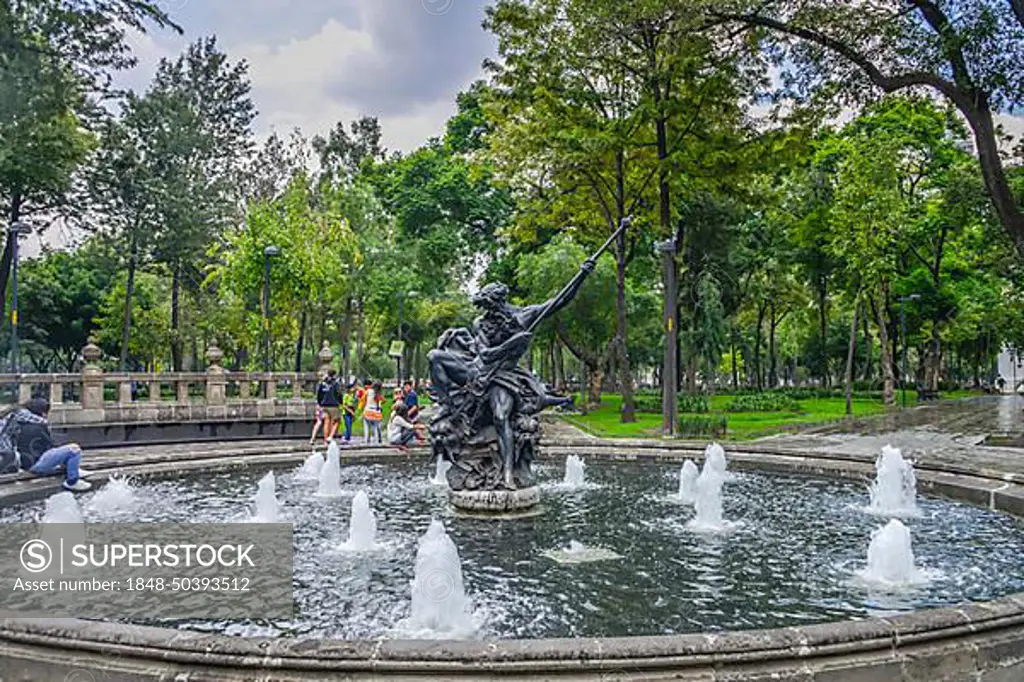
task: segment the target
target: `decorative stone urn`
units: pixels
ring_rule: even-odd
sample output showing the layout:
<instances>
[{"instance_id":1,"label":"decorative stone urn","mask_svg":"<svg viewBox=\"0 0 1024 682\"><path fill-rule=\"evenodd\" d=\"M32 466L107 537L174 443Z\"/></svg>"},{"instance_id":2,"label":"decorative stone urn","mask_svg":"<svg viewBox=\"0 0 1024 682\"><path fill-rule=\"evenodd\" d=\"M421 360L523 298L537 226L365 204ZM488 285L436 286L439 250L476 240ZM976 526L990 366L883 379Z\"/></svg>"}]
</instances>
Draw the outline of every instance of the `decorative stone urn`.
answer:
<instances>
[{"instance_id":1,"label":"decorative stone urn","mask_svg":"<svg viewBox=\"0 0 1024 682\"><path fill-rule=\"evenodd\" d=\"M80 351L84 361L82 372L82 410L102 410L104 406L103 370L98 363L102 356L102 351L95 343L95 339L90 337L86 346Z\"/></svg>"},{"instance_id":2,"label":"decorative stone urn","mask_svg":"<svg viewBox=\"0 0 1024 682\"><path fill-rule=\"evenodd\" d=\"M214 343L209 346L206 354L209 364L206 371L206 405L211 406L226 406L226 372L219 362L223 359L223 351Z\"/></svg>"}]
</instances>

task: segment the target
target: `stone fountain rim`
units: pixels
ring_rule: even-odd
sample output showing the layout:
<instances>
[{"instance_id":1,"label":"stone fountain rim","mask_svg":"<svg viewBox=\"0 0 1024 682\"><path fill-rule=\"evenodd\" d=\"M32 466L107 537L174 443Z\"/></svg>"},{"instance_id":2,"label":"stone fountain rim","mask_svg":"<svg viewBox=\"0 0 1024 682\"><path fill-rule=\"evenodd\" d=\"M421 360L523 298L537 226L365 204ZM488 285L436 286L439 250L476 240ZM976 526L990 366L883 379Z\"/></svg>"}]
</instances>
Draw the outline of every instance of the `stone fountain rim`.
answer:
<instances>
[{"instance_id":1,"label":"stone fountain rim","mask_svg":"<svg viewBox=\"0 0 1024 682\"><path fill-rule=\"evenodd\" d=\"M787 628L651 636L475 641L441 640L301 640L261 637L238 637L78 619L0 619L0 648L35 647L62 650L70 654L111 656L203 667L291 671L466 672L468 668L514 673L561 669L635 670L730 664L746 664L860 654L891 655L896 647L911 648L982 635L1024 629L1024 595L1024 591L994 600L895 615ZM918 484L928 492L987 506L1018 516L1024 515L1024 486L1013 482L1017 477L979 470L975 475L926 467L919 469ZM873 470L870 459L823 453L808 455L739 446L728 456L737 469L752 469L830 477L865 477ZM95 480L115 474L164 475L190 470L258 466L303 460L308 452L242 456L213 456L123 466L96 472ZM664 444L646 453L610 451L623 443L563 440L548 443L556 450L567 448L597 459L682 462L700 451ZM51 478L0 483L0 506L46 495L59 488ZM397 458L371 449L346 450L345 457L362 461Z\"/></svg>"}]
</instances>

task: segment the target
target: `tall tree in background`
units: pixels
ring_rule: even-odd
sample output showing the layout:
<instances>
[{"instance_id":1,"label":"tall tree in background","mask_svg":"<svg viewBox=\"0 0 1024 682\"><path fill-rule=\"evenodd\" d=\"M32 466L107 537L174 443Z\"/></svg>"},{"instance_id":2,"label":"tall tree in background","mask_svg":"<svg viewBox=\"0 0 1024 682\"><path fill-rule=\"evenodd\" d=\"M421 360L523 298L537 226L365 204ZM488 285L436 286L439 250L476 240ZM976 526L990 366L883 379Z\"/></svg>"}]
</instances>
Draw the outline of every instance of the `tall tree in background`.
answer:
<instances>
[{"instance_id":1,"label":"tall tree in background","mask_svg":"<svg viewBox=\"0 0 1024 682\"><path fill-rule=\"evenodd\" d=\"M190 289L196 293L202 276L198 266L216 234L238 219L243 189L237 182L239 169L244 167L252 147L251 125L256 113L249 95L251 87L245 61L233 63L217 47L215 38L203 38L194 43L176 60L161 60L152 85L140 104L146 111L139 113L159 122L147 139L147 155L153 165L155 182L159 187L160 200L158 206L160 225L154 240L154 258L172 272L171 303L171 328L172 362L175 371L181 371L183 359L180 298L184 280L193 285Z\"/></svg>"},{"instance_id":2,"label":"tall tree in background","mask_svg":"<svg viewBox=\"0 0 1024 682\"><path fill-rule=\"evenodd\" d=\"M143 32L151 25L176 28L156 2L141 0L7 0L0 4L0 205L3 220L12 222L30 215L51 217L62 209L75 171L85 159L91 142L87 124L99 115L98 100L111 95L110 81L112 72L132 67L135 62L125 38L127 29ZM4 310L12 250L5 233L5 246L0 261L0 316ZM64 217L78 217L73 211Z\"/></svg>"},{"instance_id":3,"label":"tall tree in background","mask_svg":"<svg viewBox=\"0 0 1024 682\"><path fill-rule=\"evenodd\" d=\"M846 0L731 0L727 2L707 0L708 13L717 20L737 23L759 29L761 37L780 49L780 64L795 94L842 92L849 100L863 100L873 87L889 93L911 89L927 89L937 93L956 107L970 125L983 176L994 209L1020 256L1024 258L1024 210L1012 191L999 149L999 134L993 114L1017 110L1024 102L1024 8L1019 0L887 0L868 4Z\"/></svg>"}]
</instances>

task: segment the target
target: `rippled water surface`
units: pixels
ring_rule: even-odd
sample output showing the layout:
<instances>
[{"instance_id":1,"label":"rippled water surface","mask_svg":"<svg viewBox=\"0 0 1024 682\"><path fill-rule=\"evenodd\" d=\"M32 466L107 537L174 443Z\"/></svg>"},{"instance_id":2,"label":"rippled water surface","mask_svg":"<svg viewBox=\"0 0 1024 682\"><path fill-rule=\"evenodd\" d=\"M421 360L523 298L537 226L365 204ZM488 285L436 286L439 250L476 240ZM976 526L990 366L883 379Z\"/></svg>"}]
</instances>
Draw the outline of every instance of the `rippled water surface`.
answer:
<instances>
[{"instance_id":1,"label":"rippled water surface","mask_svg":"<svg viewBox=\"0 0 1024 682\"><path fill-rule=\"evenodd\" d=\"M743 472L725 487L725 518L740 523L724 535L694 534L685 528L694 511L669 499L678 486L676 465L587 462L586 477L592 485L577 491L561 489L562 461L547 461L538 468L544 486L542 514L533 517L498 521L459 517L447 506L444 488L429 483L434 468L420 460L378 464L343 464L343 498L316 499L316 482L296 479L293 467L275 467L282 510L295 525L295 619L287 622L185 622L177 626L239 634L347 638L401 636L393 628L409 613L411 581L417 541L433 517L443 520L461 554L466 588L482 626L481 637L522 638L660 634L800 625L996 597L1024 589L1024 526L1016 519L965 504L921 497L922 517L908 520L918 564L941 576L927 586L899 593L874 592L851 579L864 564L871 531L886 521L861 512L868 498L865 484ZM263 468L136 482L140 505L127 513L99 512L88 504L95 492L80 496L86 521L118 520L216 522L245 520ZM378 538L388 549L371 554L344 554L333 550L346 539L353 493L365 489L378 519ZM552 560L550 551L566 547L573 540L610 550L623 558L569 565ZM0 521L34 521L42 515L43 501L0 510Z\"/></svg>"}]
</instances>

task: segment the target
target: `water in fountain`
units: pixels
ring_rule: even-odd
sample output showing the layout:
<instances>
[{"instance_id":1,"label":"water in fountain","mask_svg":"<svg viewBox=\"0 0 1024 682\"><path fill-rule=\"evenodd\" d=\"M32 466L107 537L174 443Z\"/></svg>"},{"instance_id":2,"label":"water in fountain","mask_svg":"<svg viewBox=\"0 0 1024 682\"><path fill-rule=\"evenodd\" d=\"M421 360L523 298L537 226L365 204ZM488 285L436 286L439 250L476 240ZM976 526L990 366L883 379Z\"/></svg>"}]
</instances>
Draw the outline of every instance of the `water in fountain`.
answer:
<instances>
[{"instance_id":1,"label":"water in fountain","mask_svg":"<svg viewBox=\"0 0 1024 682\"><path fill-rule=\"evenodd\" d=\"M688 459L683 463L679 476L679 486L677 496L678 501L687 504L692 504L696 501L697 488L696 486L699 475L699 471L696 465L693 461Z\"/></svg>"},{"instance_id":2,"label":"water in fountain","mask_svg":"<svg viewBox=\"0 0 1024 682\"><path fill-rule=\"evenodd\" d=\"M436 461L435 472L431 482L436 485L447 485L447 472L451 466L451 463L439 456L438 456Z\"/></svg>"},{"instance_id":3,"label":"water in fountain","mask_svg":"<svg viewBox=\"0 0 1024 682\"><path fill-rule=\"evenodd\" d=\"M255 512L252 518L253 522L270 523L277 523L280 519L279 503L276 497L276 480L273 472L269 472L258 482L258 490L255 496Z\"/></svg>"},{"instance_id":4,"label":"water in fountain","mask_svg":"<svg viewBox=\"0 0 1024 682\"><path fill-rule=\"evenodd\" d=\"M340 484L340 451L336 441L331 441L328 449L326 462L321 469L319 473L319 483L317 496L324 497L338 497L343 494Z\"/></svg>"},{"instance_id":5,"label":"water in fountain","mask_svg":"<svg viewBox=\"0 0 1024 682\"><path fill-rule=\"evenodd\" d=\"M885 516L915 516L919 514L916 502L916 479L912 463L904 459L900 449L886 445L882 449L881 454L875 462L876 477L870 489L871 501L868 512Z\"/></svg>"},{"instance_id":6,"label":"water in fountain","mask_svg":"<svg viewBox=\"0 0 1024 682\"><path fill-rule=\"evenodd\" d=\"M568 547L543 552L542 555L560 564L576 564L623 558L618 554L603 547L589 547L576 540L571 540Z\"/></svg>"},{"instance_id":7,"label":"water in fountain","mask_svg":"<svg viewBox=\"0 0 1024 682\"><path fill-rule=\"evenodd\" d=\"M375 515L370 506L369 500L365 491L360 490L353 499L350 523L349 538L340 548L346 551L366 551L373 550L378 547L376 540L377 527Z\"/></svg>"},{"instance_id":8,"label":"water in fountain","mask_svg":"<svg viewBox=\"0 0 1024 682\"><path fill-rule=\"evenodd\" d=\"M135 493L135 489L130 480L123 477L111 477L100 490L95 493L87 504L89 511L101 517L131 513L137 508L139 501Z\"/></svg>"},{"instance_id":9,"label":"water in fountain","mask_svg":"<svg viewBox=\"0 0 1024 682\"><path fill-rule=\"evenodd\" d=\"M318 452L314 452L308 456L296 473L296 478L311 480L317 480L324 465L324 457Z\"/></svg>"},{"instance_id":10,"label":"water in fountain","mask_svg":"<svg viewBox=\"0 0 1024 682\"><path fill-rule=\"evenodd\" d=\"M716 472L721 477L723 482L729 482L735 480L735 476L731 473L727 471L727 462L725 452L723 447L717 443L713 442L705 448L702 471L709 469Z\"/></svg>"},{"instance_id":11,"label":"water in fountain","mask_svg":"<svg viewBox=\"0 0 1024 682\"><path fill-rule=\"evenodd\" d=\"M867 554L867 567L856 575L864 582L891 587L901 587L925 584L930 580L928 574L916 566L910 530L899 519L892 519L883 527L873 531Z\"/></svg>"},{"instance_id":12,"label":"water in fountain","mask_svg":"<svg viewBox=\"0 0 1024 682\"><path fill-rule=\"evenodd\" d=\"M735 525L723 519L723 510L722 489L725 481L725 477L716 466L708 466L707 461L696 481L695 516L687 525L689 529L698 532L708 532L712 533L725 531Z\"/></svg>"},{"instance_id":13,"label":"water in fountain","mask_svg":"<svg viewBox=\"0 0 1024 682\"><path fill-rule=\"evenodd\" d=\"M72 492L61 492L50 497L46 500L45 509L42 519L42 523L65 524L83 524L83 517L77 501Z\"/></svg>"},{"instance_id":14,"label":"water in fountain","mask_svg":"<svg viewBox=\"0 0 1024 682\"><path fill-rule=\"evenodd\" d=\"M570 455L566 458L564 479L562 485L568 488L576 488L583 487L585 483L585 464L581 457L574 455Z\"/></svg>"},{"instance_id":15,"label":"water in fountain","mask_svg":"<svg viewBox=\"0 0 1024 682\"><path fill-rule=\"evenodd\" d=\"M441 521L433 520L424 536L420 540L416 558L412 592L411 616L402 624L401 629L425 638L438 637L465 637L475 632L470 602L465 593L460 558L456 547Z\"/></svg>"}]
</instances>

